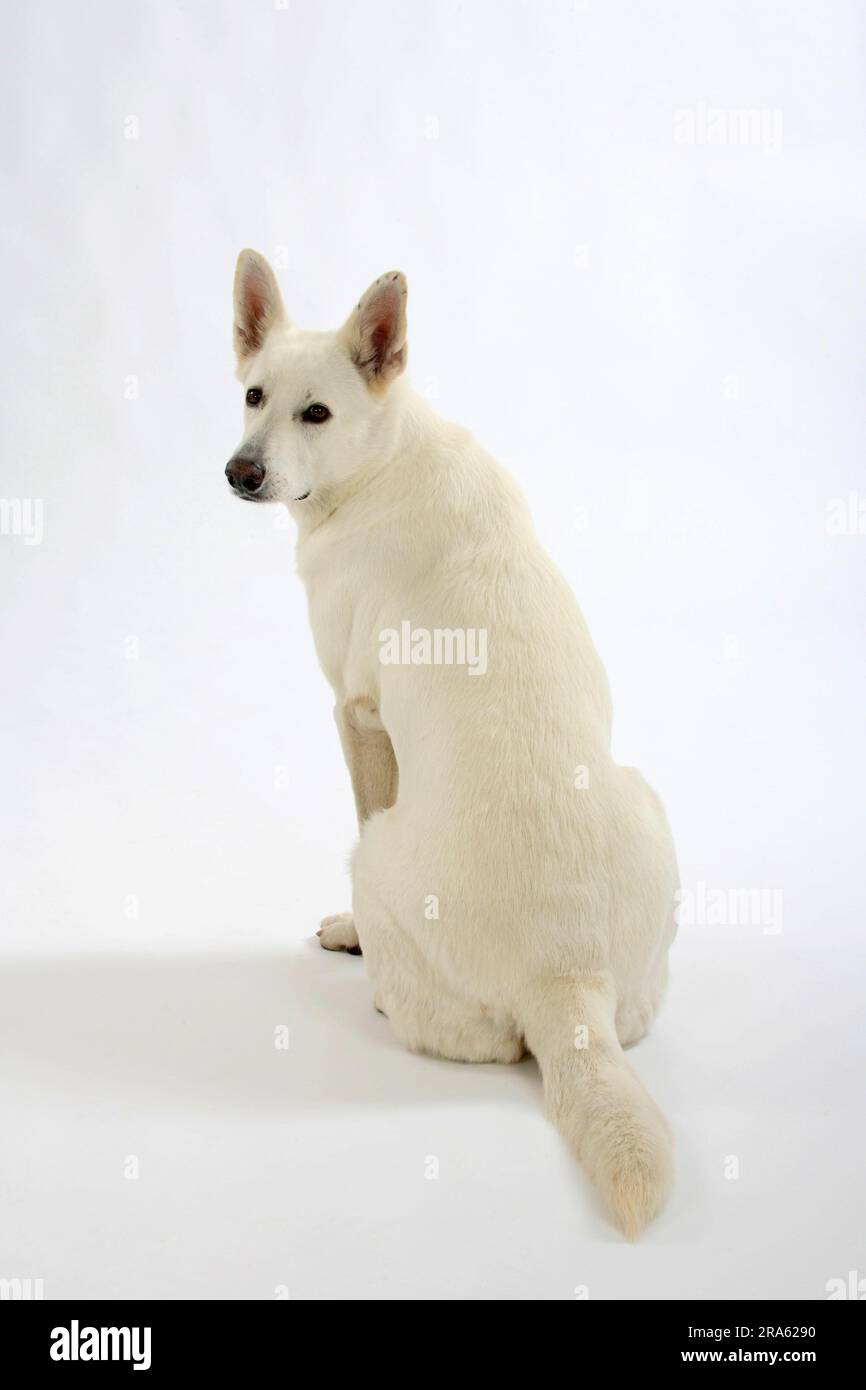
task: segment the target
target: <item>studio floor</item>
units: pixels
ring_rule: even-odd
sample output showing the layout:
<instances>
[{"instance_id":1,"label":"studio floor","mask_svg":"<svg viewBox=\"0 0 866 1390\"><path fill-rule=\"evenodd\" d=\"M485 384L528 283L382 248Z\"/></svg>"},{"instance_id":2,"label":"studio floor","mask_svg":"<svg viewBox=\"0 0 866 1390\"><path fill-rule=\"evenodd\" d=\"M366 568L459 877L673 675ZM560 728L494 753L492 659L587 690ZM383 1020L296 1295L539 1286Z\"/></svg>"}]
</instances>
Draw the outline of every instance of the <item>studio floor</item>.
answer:
<instances>
[{"instance_id":1,"label":"studio floor","mask_svg":"<svg viewBox=\"0 0 866 1390\"><path fill-rule=\"evenodd\" d=\"M608 1223L597 1197L543 1116L539 1075L532 1059L512 1067L460 1065L406 1055L374 1009L361 959L324 953L312 939L215 954L139 951L7 959L2 972L2 1275L43 1280L45 1298L300 1299L823 1298L828 1281L863 1266L862 1059L851 1055L849 1021L861 1006L854 985L824 981L819 957L786 949L784 935L725 947L706 970L707 932L679 935L671 995L654 1033L630 1054L676 1130L678 1178L672 1202L637 1246L628 1245Z\"/></svg>"}]
</instances>

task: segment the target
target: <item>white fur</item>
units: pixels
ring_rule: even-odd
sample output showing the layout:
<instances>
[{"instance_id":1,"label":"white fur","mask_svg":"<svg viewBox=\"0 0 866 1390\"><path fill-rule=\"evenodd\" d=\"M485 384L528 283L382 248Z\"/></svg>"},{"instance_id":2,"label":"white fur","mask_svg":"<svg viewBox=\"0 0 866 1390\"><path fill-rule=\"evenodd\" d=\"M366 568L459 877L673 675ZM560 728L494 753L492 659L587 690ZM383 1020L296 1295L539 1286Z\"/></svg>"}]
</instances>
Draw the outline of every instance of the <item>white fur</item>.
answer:
<instances>
[{"instance_id":1,"label":"white fur","mask_svg":"<svg viewBox=\"0 0 866 1390\"><path fill-rule=\"evenodd\" d=\"M662 804L636 771L615 765L610 754L611 708L606 677L573 595L534 535L527 507L514 482L465 430L442 420L406 384L405 280L392 273L377 280L339 333L307 333L288 324L275 282L263 259L247 251L239 262L235 310L241 381L265 389L265 406L249 411L241 451L254 444L268 468L262 498L286 502L298 523L297 567L306 586L317 653L336 698L336 719L352 778L362 833L353 859L353 918L325 919L321 944L336 950L360 942L378 1005L408 1049L461 1060L512 1062L529 1049L540 1063L550 1115L605 1196L619 1227L634 1238L663 1205L672 1175L672 1143L667 1124L622 1052L647 1032L664 994L678 882L674 850ZM379 634L409 621L414 628L487 630L487 670L475 678L459 665L382 665ZM326 403L334 417L322 426L299 422L299 406L309 399Z\"/></svg>"}]
</instances>

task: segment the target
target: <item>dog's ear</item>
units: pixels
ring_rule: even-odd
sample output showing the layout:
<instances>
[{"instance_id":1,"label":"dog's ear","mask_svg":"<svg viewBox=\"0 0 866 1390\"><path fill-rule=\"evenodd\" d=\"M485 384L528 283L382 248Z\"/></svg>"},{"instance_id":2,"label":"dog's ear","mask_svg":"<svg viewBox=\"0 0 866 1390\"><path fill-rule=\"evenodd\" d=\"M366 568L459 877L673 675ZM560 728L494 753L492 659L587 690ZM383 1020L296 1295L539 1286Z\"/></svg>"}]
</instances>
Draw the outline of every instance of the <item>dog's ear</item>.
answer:
<instances>
[{"instance_id":1,"label":"dog's ear","mask_svg":"<svg viewBox=\"0 0 866 1390\"><path fill-rule=\"evenodd\" d=\"M341 336L351 357L372 391L383 392L394 378L405 369L407 357L407 282L402 272L389 272L375 281L364 294L341 331Z\"/></svg>"},{"instance_id":2,"label":"dog's ear","mask_svg":"<svg viewBox=\"0 0 866 1390\"><path fill-rule=\"evenodd\" d=\"M266 259L255 251L246 248L239 254L234 281L234 319L233 334L235 350L239 366L260 350L269 331L278 324L287 325L288 321L275 277Z\"/></svg>"}]
</instances>

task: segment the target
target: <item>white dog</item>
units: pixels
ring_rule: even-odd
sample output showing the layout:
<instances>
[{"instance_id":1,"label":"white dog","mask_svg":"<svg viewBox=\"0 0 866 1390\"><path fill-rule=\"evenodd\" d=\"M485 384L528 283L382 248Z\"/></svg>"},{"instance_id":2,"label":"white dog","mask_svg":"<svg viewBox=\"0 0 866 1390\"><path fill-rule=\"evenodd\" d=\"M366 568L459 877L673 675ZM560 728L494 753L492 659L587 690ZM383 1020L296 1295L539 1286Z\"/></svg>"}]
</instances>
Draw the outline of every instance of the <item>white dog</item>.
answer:
<instances>
[{"instance_id":1,"label":"white dog","mask_svg":"<svg viewBox=\"0 0 866 1390\"><path fill-rule=\"evenodd\" d=\"M306 586L317 653L336 696L335 717L352 781L361 831L353 862L353 913L325 919L319 933L325 949L362 951L380 1008L408 1049L459 1060L514 1062L528 1049L540 1062L549 1114L599 1186L622 1230L633 1239L663 1205L672 1177L672 1141L666 1121L624 1057L623 1048L645 1035L664 995L678 881L674 848L661 802L635 770L615 765L610 754L611 708L606 677L572 593L535 537L526 505L513 481L464 429L441 420L406 383L406 280L390 272L371 285L339 332L309 332L289 323L271 267L257 252L243 251L235 278L234 340L246 401L244 437L225 473L241 498L285 503L298 524L297 567Z\"/></svg>"}]
</instances>

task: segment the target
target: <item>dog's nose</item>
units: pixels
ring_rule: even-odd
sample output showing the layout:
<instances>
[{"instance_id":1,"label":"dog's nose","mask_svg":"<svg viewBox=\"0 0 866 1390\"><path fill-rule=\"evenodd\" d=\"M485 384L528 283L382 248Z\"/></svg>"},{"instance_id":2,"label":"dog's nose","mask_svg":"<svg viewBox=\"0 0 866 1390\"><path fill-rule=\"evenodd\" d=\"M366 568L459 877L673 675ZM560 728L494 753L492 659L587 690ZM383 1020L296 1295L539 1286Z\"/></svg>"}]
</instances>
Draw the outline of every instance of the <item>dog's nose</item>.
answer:
<instances>
[{"instance_id":1,"label":"dog's nose","mask_svg":"<svg viewBox=\"0 0 866 1390\"><path fill-rule=\"evenodd\" d=\"M252 494L258 491L264 482L265 474L265 468L255 460L241 457L237 457L230 460L226 467L225 474L231 486L237 491Z\"/></svg>"}]
</instances>

